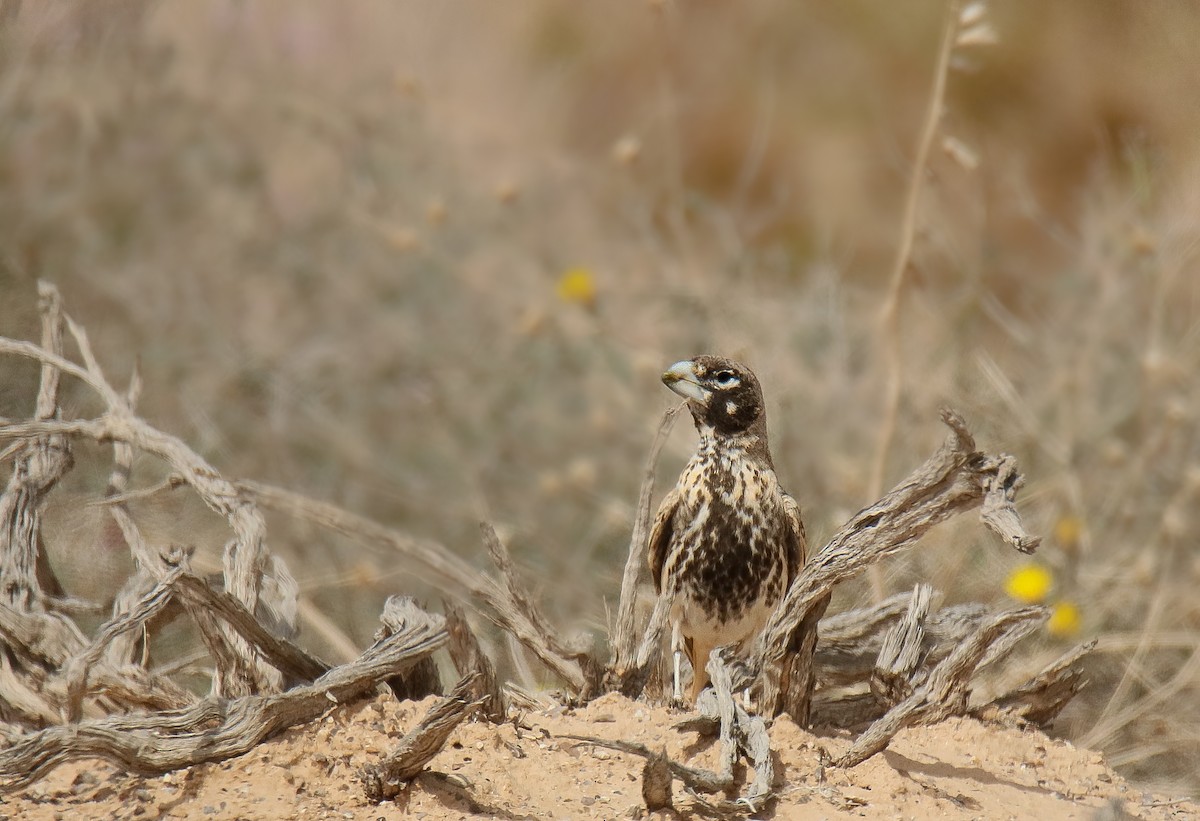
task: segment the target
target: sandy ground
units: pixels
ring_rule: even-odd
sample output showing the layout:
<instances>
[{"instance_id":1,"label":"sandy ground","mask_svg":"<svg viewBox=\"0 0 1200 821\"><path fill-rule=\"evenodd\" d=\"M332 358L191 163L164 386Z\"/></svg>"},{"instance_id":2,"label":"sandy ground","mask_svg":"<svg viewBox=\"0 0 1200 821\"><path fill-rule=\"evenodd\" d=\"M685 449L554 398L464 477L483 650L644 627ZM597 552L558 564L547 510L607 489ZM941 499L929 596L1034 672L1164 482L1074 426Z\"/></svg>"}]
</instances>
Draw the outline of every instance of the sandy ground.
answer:
<instances>
[{"instance_id":1,"label":"sandy ground","mask_svg":"<svg viewBox=\"0 0 1200 821\"><path fill-rule=\"evenodd\" d=\"M471 722L460 727L426 772L394 804L366 805L356 774L360 767L386 753L434 702L398 703L390 696L334 709L319 721L286 732L238 758L151 778L129 776L104 763L85 761L61 766L32 788L1 800L0 816L13 819L202 818L225 819L453 819L458 818L609 819L646 817L640 790L641 759L561 738L568 733L633 740L668 749L670 756L709 766L715 761L717 743L671 728L681 715L609 695L579 710L558 709L524 715L520 721L500 726ZM788 819L856 818L877 819L1064 819L1121 818L1112 801L1134 819L1200 818L1200 805L1149 796L1127 786L1097 755L1041 734L959 720L903 732L886 752L847 772L819 766L821 748L835 756L850 745L848 735L812 735L783 718L770 731L780 777L786 785L777 804L754 817ZM696 800L676 784L675 811L652 814L655 819L706 817Z\"/></svg>"}]
</instances>

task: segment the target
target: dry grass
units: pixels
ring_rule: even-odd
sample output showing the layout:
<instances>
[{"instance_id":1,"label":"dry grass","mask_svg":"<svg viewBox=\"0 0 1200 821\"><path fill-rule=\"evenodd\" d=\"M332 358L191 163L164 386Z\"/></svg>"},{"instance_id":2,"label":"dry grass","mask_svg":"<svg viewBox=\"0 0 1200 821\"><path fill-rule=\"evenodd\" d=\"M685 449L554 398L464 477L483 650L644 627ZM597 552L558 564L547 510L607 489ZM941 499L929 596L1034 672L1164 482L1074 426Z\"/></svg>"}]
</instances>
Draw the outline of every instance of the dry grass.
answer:
<instances>
[{"instance_id":1,"label":"dry grass","mask_svg":"<svg viewBox=\"0 0 1200 821\"><path fill-rule=\"evenodd\" d=\"M954 137L980 160L972 171L947 152L933 151L912 225L894 351L904 366L889 415L887 358L879 356L879 322L938 49L942 3L779 6L756 0L734 8L669 2L601 10L542 3L502 11L487 4L125 4L103 15L68 3L25 4L0 39L0 336L37 338L35 279L57 281L118 386L141 358L143 416L182 437L224 473L285 485L477 555L477 519L495 520L556 620L599 632L615 599L644 455L669 396L656 381L664 363L706 349L747 358L767 385L776 458L818 541L873 496L872 465L886 486L923 457L943 433L930 423L943 401L964 409L981 442L1015 452L1028 478L1025 519L1050 535L1040 555L1056 574L1055 596L1079 604L1084 634L1101 636L1089 687L1058 726L1065 735L1102 748L1122 772L1158 788L1200 791L1200 610L1197 605L1200 465L1200 278L1197 274L1196 42L1200 13L1185 5L1008 3L989 11L1000 43L964 54L948 76L940 137ZM389 560L288 521L270 521L274 550L286 555L312 607L304 631L333 660L366 643L385 596L400 589L421 593ZM126 551L103 510L81 504L102 494L108 462L86 448L47 516L55 561L75 596L108 602L128 570ZM884 593L926 580L956 599L1000 599L1014 560L963 525L932 534L941 543L889 564ZM129 503L149 538L193 540L200 570L218 566L223 522L177 493ZM0 359L0 416L25 417L38 380L33 363ZM555 284L576 265L592 273L596 299L563 300ZM660 472L671 476L692 446L686 430L669 440ZM137 461L131 488L158 483L160 467ZM1048 635L1029 667L1051 661L1065 646ZM96 412L89 394L68 382L65 402ZM843 591L841 605L868 597L865 585Z\"/></svg>"}]
</instances>

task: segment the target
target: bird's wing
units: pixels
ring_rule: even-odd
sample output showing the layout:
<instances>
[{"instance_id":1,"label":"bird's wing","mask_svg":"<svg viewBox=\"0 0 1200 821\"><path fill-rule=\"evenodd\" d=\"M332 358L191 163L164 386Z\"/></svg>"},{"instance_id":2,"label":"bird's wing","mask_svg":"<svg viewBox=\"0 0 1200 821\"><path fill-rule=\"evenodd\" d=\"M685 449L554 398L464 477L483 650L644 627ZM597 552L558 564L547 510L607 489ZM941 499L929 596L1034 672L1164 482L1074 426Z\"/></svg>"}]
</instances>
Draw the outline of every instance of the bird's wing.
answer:
<instances>
[{"instance_id":1,"label":"bird's wing","mask_svg":"<svg viewBox=\"0 0 1200 821\"><path fill-rule=\"evenodd\" d=\"M792 583L807 560L807 538L799 504L790 494L782 492L783 504L792 538L788 554L788 585Z\"/></svg>"},{"instance_id":2,"label":"bird's wing","mask_svg":"<svg viewBox=\"0 0 1200 821\"><path fill-rule=\"evenodd\" d=\"M680 495L676 487L669 492L660 505L651 528L648 543L648 561L656 592L661 592L663 588L662 574L667 557L672 536L674 515L679 502Z\"/></svg>"}]
</instances>

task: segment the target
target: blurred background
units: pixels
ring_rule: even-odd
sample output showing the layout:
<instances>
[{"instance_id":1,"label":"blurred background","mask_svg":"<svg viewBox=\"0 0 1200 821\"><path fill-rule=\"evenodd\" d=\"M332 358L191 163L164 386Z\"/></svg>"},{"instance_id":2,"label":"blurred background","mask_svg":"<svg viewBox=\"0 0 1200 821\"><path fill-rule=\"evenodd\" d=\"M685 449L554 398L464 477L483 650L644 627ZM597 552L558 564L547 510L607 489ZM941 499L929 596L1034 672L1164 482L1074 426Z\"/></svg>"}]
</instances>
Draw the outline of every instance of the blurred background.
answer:
<instances>
[{"instance_id":1,"label":"blurred background","mask_svg":"<svg viewBox=\"0 0 1200 821\"><path fill-rule=\"evenodd\" d=\"M944 438L938 406L959 408L984 448L1014 453L1027 476L1021 511L1045 542L1032 565L962 516L836 598L838 610L929 580L952 602L1047 602L1056 614L1010 671L1015 681L1090 636L1101 640L1087 664L1090 684L1055 727L1147 788L1200 793L1199 425L1200 275L1200 7L1189 3L1011 1L963 8L927 163L916 163L949 7L939 0L566 3L72 2L3 0L0 4L0 335L37 340L36 279L56 282L116 386L139 364L146 386L139 409L151 423L184 439L227 476L279 484L444 544L482 567L477 520L495 521L554 619L602 640L616 599L644 457L670 395L657 379L666 364L699 352L744 358L765 384L773 449L784 484L800 499L816 544L923 460ZM388 593L438 598L395 559L272 515L269 542L302 584L304 642L334 661L367 644ZM96 499L111 467L108 449L80 442L75 469L46 511L48 549L73 594L107 604L130 570L128 551ZM197 566L216 570L227 527L183 490L135 504L134 515L153 539L197 544ZM0 417L27 417L36 397L37 367L0 359ZM659 467L661 496L695 445L690 425L678 424ZM882 318L898 246L913 237L891 329ZM63 401L69 416L99 413L97 398L70 382ZM132 486L153 485L165 468L146 457L136 463ZM913 222L905 223L905 198L914 172L923 183Z\"/></svg>"}]
</instances>

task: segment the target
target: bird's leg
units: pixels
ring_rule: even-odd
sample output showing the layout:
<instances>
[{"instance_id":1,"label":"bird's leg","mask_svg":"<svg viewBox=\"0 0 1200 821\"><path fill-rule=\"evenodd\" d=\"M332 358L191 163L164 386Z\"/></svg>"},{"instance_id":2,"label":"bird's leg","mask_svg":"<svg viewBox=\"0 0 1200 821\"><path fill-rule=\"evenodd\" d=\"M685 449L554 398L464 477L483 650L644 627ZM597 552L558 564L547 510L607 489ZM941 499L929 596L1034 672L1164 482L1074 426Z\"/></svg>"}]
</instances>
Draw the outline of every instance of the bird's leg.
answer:
<instances>
[{"instance_id":1,"label":"bird's leg","mask_svg":"<svg viewBox=\"0 0 1200 821\"><path fill-rule=\"evenodd\" d=\"M671 645L673 652L673 680L672 705L682 705L681 668L681 656L683 649L683 641L681 629L681 622L675 618L672 623Z\"/></svg>"}]
</instances>

